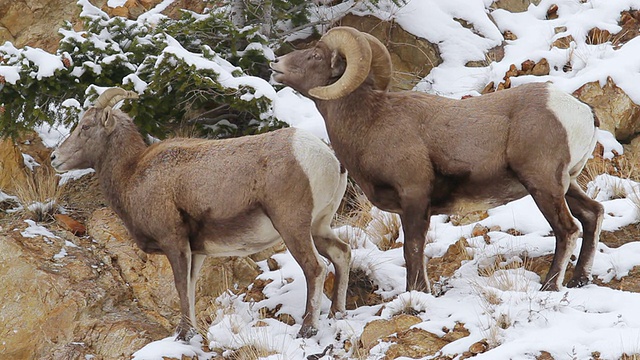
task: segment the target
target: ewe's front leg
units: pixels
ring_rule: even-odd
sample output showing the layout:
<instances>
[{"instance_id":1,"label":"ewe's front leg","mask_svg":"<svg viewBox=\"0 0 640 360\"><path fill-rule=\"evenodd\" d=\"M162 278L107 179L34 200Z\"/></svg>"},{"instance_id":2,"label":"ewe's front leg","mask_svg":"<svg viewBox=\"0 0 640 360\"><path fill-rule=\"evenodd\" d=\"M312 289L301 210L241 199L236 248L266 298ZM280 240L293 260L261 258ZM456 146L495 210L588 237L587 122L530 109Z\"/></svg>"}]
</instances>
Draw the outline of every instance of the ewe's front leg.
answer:
<instances>
[{"instance_id":1,"label":"ewe's front leg","mask_svg":"<svg viewBox=\"0 0 640 360\"><path fill-rule=\"evenodd\" d=\"M346 312L346 296L348 285L351 256L350 246L339 239L327 225L323 235L314 235L313 238L319 253L331 261L335 269L335 278L331 300L331 316Z\"/></svg>"},{"instance_id":2,"label":"ewe's front leg","mask_svg":"<svg viewBox=\"0 0 640 360\"><path fill-rule=\"evenodd\" d=\"M179 297L180 305L181 318L176 330L176 341L188 342L195 334L194 325L195 327L195 310L192 305L195 303L195 299L191 299L190 288L192 288L191 281L191 268L192 258L190 248L185 250L173 249L170 251L164 251L171 265L174 277L175 285ZM195 293L195 283L193 287Z\"/></svg>"}]
</instances>

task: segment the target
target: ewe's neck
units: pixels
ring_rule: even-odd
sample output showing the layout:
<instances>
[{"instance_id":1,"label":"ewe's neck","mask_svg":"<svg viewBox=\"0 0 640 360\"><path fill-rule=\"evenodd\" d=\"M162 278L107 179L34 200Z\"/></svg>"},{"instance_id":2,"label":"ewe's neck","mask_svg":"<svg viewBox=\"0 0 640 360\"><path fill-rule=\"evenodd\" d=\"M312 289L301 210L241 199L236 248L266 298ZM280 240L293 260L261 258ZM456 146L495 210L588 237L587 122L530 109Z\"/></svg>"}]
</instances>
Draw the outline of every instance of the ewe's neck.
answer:
<instances>
[{"instance_id":1,"label":"ewe's neck","mask_svg":"<svg viewBox=\"0 0 640 360\"><path fill-rule=\"evenodd\" d=\"M142 154L147 147L138 131L133 124L125 124L127 125L117 127L109 138L106 149L103 154L103 158L98 160L95 169L102 187L104 194L114 211L123 218L123 206L126 189L131 183L131 178L133 173Z\"/></svg>"}]
</instances>

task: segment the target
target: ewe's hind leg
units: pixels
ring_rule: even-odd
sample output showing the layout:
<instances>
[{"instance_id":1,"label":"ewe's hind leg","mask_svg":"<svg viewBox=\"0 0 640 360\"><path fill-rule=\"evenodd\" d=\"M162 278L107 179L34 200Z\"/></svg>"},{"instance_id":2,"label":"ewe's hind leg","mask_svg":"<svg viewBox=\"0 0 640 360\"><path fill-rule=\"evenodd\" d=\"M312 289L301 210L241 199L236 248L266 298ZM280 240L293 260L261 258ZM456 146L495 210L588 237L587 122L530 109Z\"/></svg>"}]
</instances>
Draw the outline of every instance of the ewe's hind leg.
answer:
<instances>
[{"instance_id":1,"label":"ewe's hind leg","mask_svg":"<svg viewBox=\"0 0 640 360\"><path fill-rule=\"evenodd\" d=\"M567 287L580 287L586 285L591 280L591 270L599 237L604 211L602 205L598 202L588 197L574 180L571 183L568 191L566 195L566 199L571 212L580 222L583 228L583 238L580 253L574 274Z\"/></svg>"},{"instance_id":2,"label":"ewe's hind leg","mask_svg":"<svg viewBox=\"0 0 640 360\"><path fill-rule=\"evenodd\" d=\"M190 271L188 287L188 291L189 309L190 309L189 316L192 328L195 329L197 325L196 320L197 320L195 310L196 290L196 286L200 270L207 255L197 254L192 254L191 259L191 267Z\"/></svg>"},{"instance_id":3,"label":"ewe's hind leg","mask_svg":"<svg viewBox=\"0 0 640 360\"><path fill-rule=\"evenodd\" d=\"M318 251L321 255L327 258L334 265L336 278L334 284L332 296L331 315L342 313L346 310L346 295L348 284L351 255L350 246L338 238L328 224L331 218L327 217L328 220L323 219L323 223L313 232L313 238Z\"/></svg>"}]
</instances>

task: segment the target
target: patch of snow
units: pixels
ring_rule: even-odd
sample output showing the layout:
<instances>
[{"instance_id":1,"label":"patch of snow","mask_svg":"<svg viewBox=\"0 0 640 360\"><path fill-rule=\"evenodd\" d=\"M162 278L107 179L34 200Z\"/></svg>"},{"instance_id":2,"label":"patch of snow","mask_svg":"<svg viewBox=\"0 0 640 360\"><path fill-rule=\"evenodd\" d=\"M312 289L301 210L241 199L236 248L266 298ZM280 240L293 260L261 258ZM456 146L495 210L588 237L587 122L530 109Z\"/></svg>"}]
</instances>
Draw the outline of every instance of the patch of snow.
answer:
<instances>
[{"instance_id":1,"label":"patch of snow","mask_svg":"<svg viewBox=\"0 0 640 360\"><path fill-rule=\"evenodd\" d=\"M22 153L23 161L24 165L31 171L33 171L35 167L40 166L40 165L32 156L28 154Z\"/></svg>"},{"instance_id":2,"label":"patch of snow","mask_svg":"<svg viewBox=\"0 0 640 360\"><path fill-rule=\"evenodd\" d=\"M204 360L212 358L212 354L202 351L202 337L198 334L190 340L188 344L182 343L184 342L175 341L175 337L170 337L150 343L132 355L132 360L163 360L166 358L183 358L183 355L189 357L193 357L197 356L200 359Z\"/></svg>"},{"instance_id":3,"label":"patch of snow","mask_svg":"<svg viewBox=\"0 0 640 360\"><path fill-rule=\"evenodd\" d=\"M36 237L41 236L48 238L59 238L55 235L45 227L41 225L38 225L35 221L31 220L24 220L29 226L24 230L20 232L23 237L32 238Z\"/></svg>"},{"instance_id":4,"label":"patch of snow","mask_svg":"<svg viewBox=\"0 0 640 360\"><path fill-rule=\"evenodd\" d=\"M87 168L89 169L84 169L74 170L68 171L61 174L57 174L60 178L58 184L61 186L71 181L73 181L79 179L84 176L95 172L95 170L91 168Z\"/></svg>"}]
</instances>

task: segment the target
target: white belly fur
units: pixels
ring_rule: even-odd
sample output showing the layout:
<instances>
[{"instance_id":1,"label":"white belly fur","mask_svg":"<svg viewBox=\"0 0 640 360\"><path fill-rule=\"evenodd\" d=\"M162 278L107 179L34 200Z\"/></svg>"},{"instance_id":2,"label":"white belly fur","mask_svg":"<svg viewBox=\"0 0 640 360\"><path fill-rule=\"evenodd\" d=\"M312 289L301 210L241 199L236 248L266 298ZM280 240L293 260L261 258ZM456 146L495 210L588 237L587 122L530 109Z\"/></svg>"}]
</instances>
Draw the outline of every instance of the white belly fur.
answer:
<instances>
[{"instance_id":1,"label":"white belly fur","mask_svg":"<svg viewBox=\"0 0 640 360\"><path fill-rule=\"evenodd\" d=\"M270 219L265 215L260 215L253 223L229 236L225 238L216 237L214 241L206 241L204 246L206 254L214 257L233 256L247 256L259 252L277 244L281 237L274 227Z\"/></svg>"}]
</instances>

